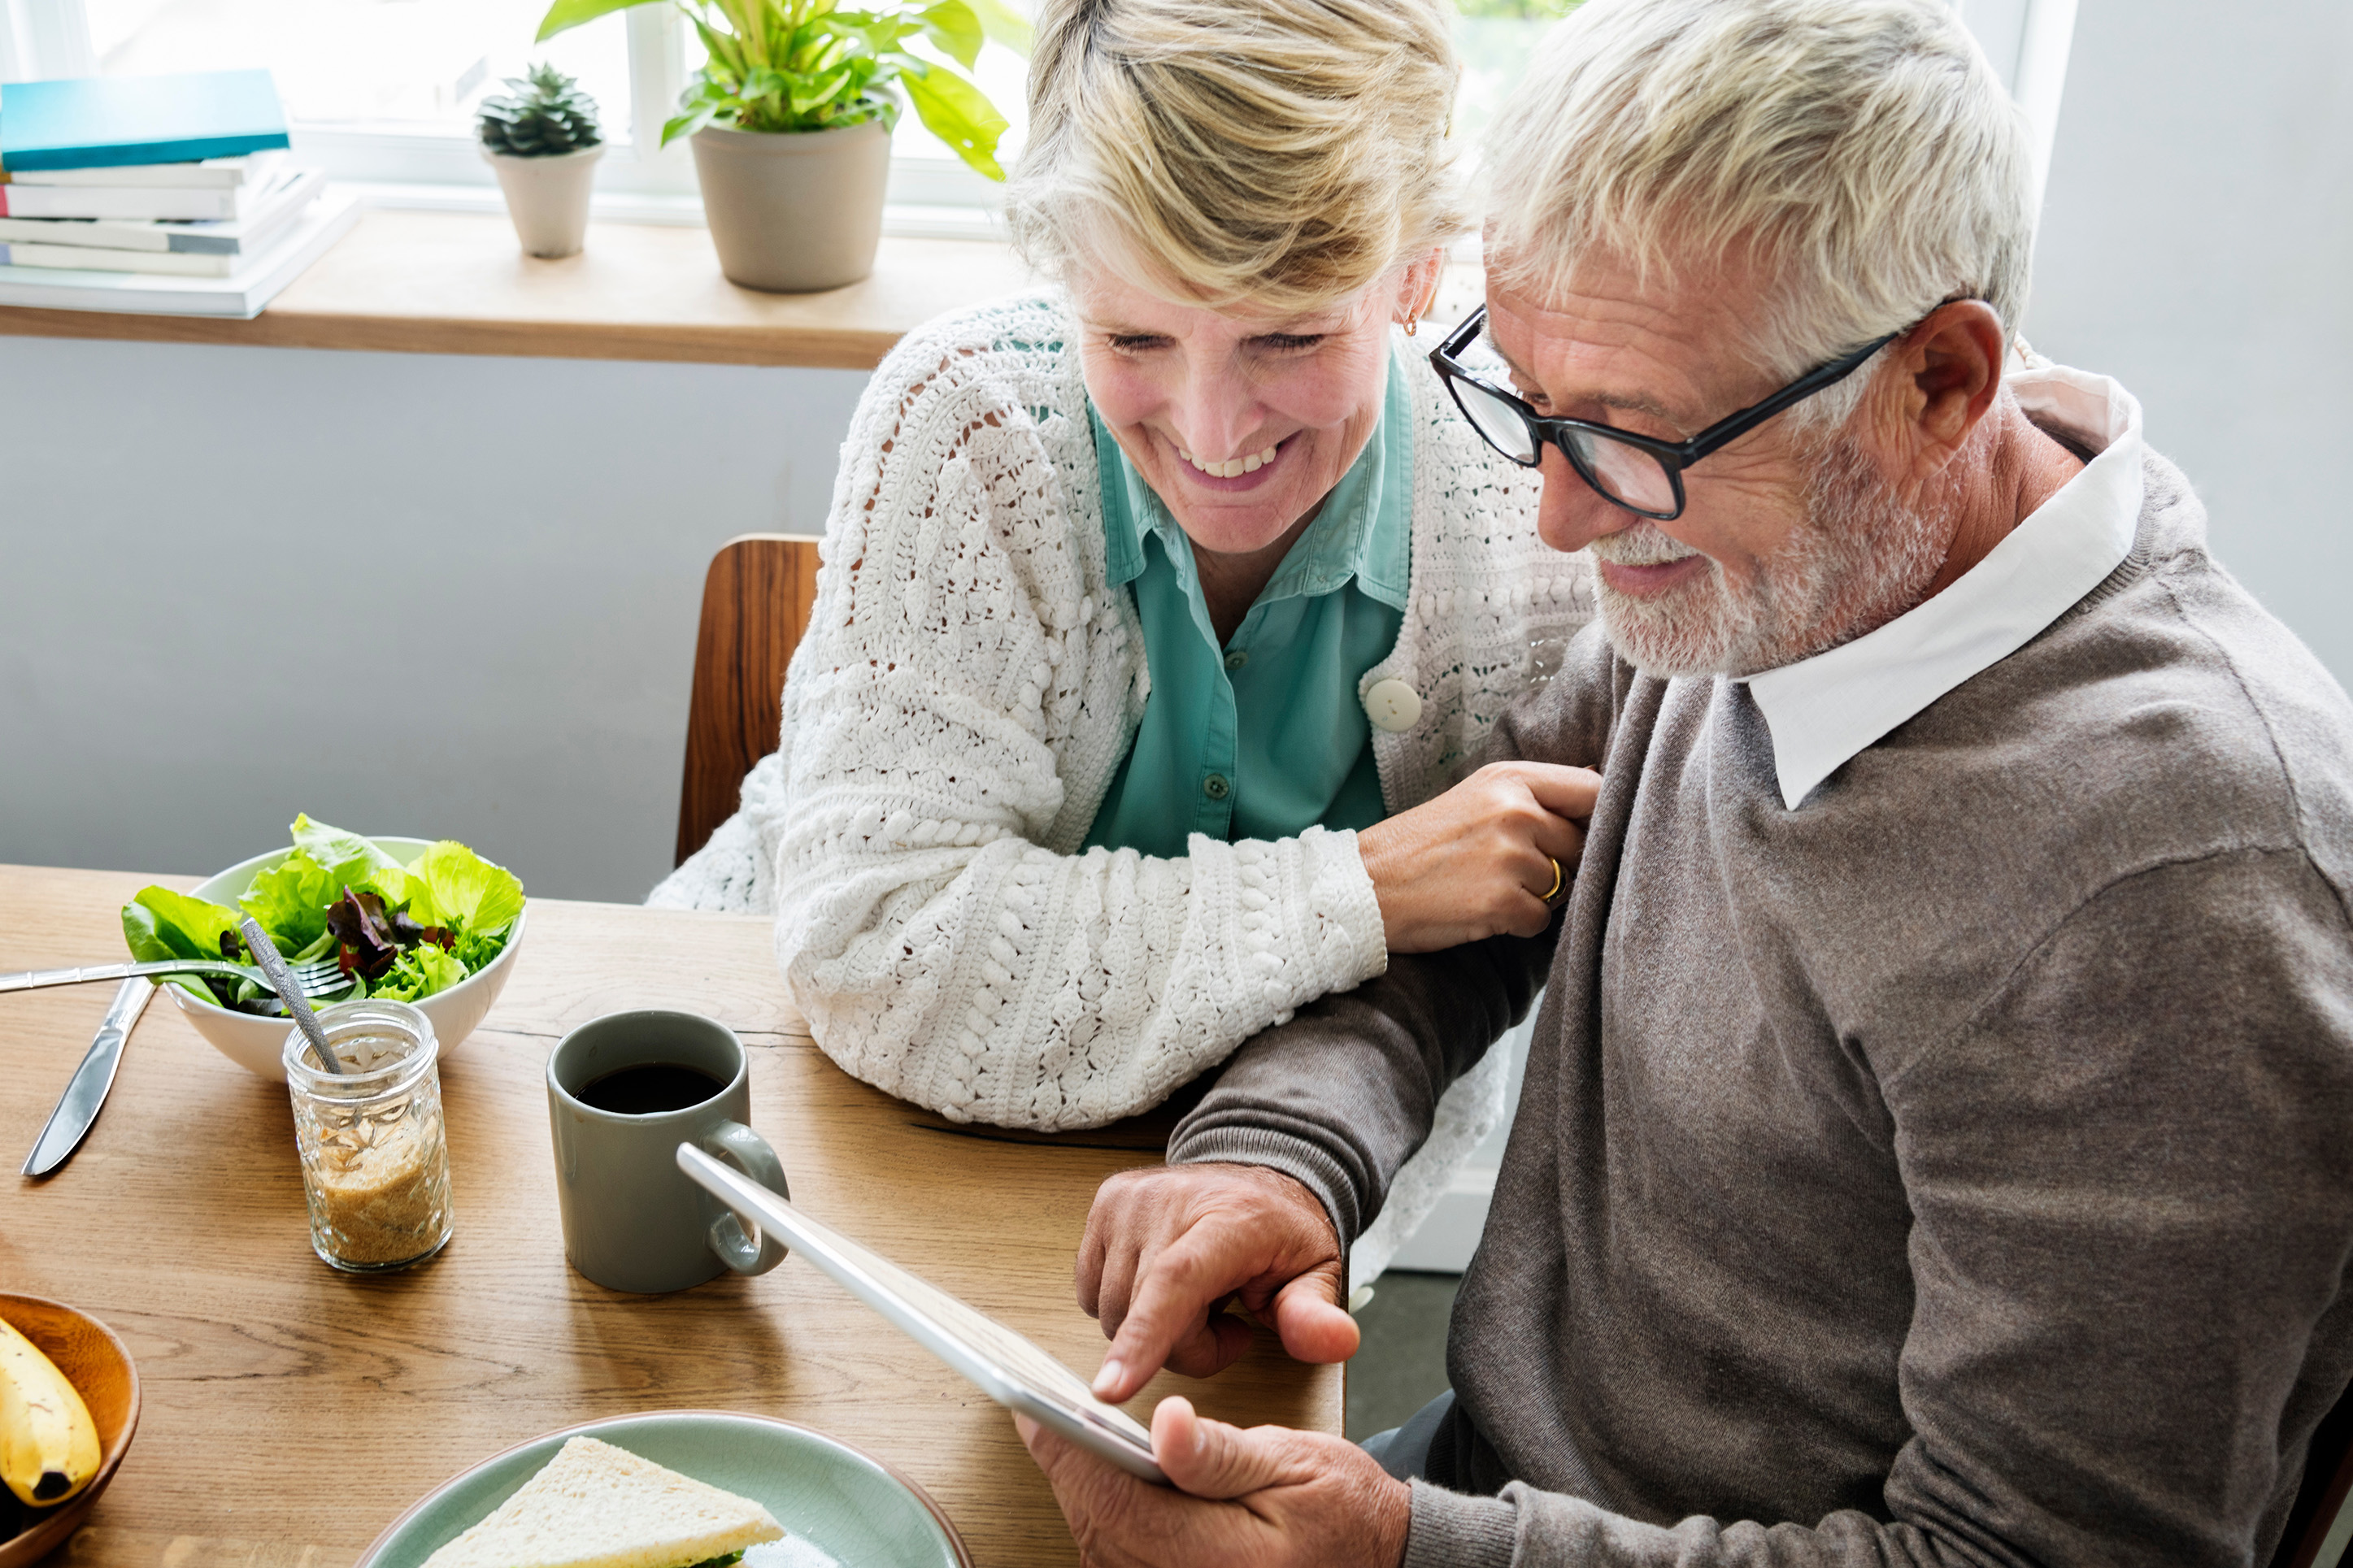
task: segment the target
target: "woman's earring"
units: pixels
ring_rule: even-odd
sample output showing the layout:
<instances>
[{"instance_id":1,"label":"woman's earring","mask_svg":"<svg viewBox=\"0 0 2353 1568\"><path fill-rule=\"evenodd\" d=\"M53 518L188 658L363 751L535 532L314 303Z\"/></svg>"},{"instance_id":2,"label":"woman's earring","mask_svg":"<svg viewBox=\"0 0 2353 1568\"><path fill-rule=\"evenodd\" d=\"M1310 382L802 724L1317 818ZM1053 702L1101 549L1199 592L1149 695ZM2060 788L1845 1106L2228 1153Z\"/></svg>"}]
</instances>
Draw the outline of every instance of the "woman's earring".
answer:
<instances>
[{"instance_id":1,"label":"woman's earring","mask_svg":"<svg viewBox=\"0 0 2353 1568\"><path fill-rule=\"evenodd\" d=\"M1409 317L1405 325L1405 334L1409 338L1415 336L1419 320L1419 316Z\"/></svg>"}]
</instances>

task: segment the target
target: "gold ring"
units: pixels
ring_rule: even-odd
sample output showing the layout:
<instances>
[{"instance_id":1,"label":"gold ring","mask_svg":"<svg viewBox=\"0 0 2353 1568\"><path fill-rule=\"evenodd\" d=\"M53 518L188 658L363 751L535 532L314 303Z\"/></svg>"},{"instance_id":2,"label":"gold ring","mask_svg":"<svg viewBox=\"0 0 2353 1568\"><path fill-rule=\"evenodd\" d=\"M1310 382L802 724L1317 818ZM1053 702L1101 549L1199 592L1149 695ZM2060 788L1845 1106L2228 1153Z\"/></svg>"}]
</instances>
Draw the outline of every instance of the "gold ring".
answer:
<instances>
[{"instance_id":1,"label":"gold ring","mask_svg":"<svg viewBox=\"0 0 2353 1568\"><path fill-rule=\"evenodd\" d=\"M1563 868L1556 858L1547 857L1555 873L1552 887L1543 897L1542 901L1549 907L1562 892L1564 879Z\"/></svg>"}]
</instances>

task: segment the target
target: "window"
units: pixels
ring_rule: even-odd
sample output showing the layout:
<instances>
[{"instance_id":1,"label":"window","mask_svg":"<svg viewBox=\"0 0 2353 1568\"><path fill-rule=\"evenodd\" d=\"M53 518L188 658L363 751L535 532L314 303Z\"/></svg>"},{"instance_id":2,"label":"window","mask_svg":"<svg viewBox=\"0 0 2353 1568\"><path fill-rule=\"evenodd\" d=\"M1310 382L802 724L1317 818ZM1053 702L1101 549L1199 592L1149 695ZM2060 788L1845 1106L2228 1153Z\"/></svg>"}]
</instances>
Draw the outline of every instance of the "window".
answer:
<instances>
[{"instance_id":1,"label":"window","mask_svg":"<svg viewBox=\"0 0 2353 1568\"><path fill-rule=\"evenodd\" d=\"M1556 21L1576 8L1577 0L1456 0L1460 15L1455 36L1463 70L1457 113L1457 131L1475 148L1494 112L1518 82L1538 41Z\"/></svg>"},{"instance_id":2,"label":"window","mask_svg":"<svg viewBox=\"0 0 2353 1568\"><path fill-rule=\"evenodd\" d=\"M624 17L610 16L533 48L530 42L543 6L538 0L82 0L97 68L106 75L144 75L261 65L271 69L291 121L308 127L343 132L392 132L461 137L470 133L470 109L503 78L522 74L527 56L547 58L579 79L609 115L628 104L629 71ZM617 144L628 137L625 123L615 127Z\"/></svg>"},{"instance_id":3,"label":"window","mask_svg":"<svg viewBox=\"0 0 2353 1568\"><path fill-rule=\"evenodd\" d=\"M621 220L699 222L700 207L691 155L683 142L659 148L659 132L702 55L680 17L668 5L646 4L538 43L532 41L547 0L0 0L0 81L90 74L134 75L260 65L271 69L287 109L298 155L342 180L371 183L385 204L490 209L499 203L493 176L476 151L471 124L478 103L532 62L552 60L597 99L610 151L597 175L599 214ZM996 188L950 155L908 113L895 136L890 227L895 232L971 237L992 232ZM1016 125L1006 149L1018 146L1026 61L992 42L975 73L983 89Z\"/></svg>"},{"instance_id":4,"label":"window","mask_svg":"<svg viewBox=\"0 0 2353 1568\"><path fill-rule=\"evenodd\" d=\"M470 135L474 107L532 61L551 59L597 98L611 150L598 174L598 213L618 220L700 222L700 205L688 148L656 144L701 50L669 5L645 4L536 45L532 40L546 0L0 0L0 81L102 72L120 75L264 64L272 69L288 107L299 154L343 180L374 184L379 202L464 208L496 206L495 184ZM2034 125L2038 170L2047 164L2076 0L1955 0ZM994 232L997 188L948 154L908 113L896 132L888 229L903 235L977 236ZM1460 129L1474 141L1525 66L1535 41L1576 0L1458 0L1464 70ZM1013 124L1001 151L1008 164L1023 132L1025 61L992 41L974 72L981 88Z\"/></svg>"},{"instance_id":5,"label":"window","mask_svg":"<svg viewBox=\"0 0 2353 1568\"><path fill-rule=\"evenodd\" d=\"M2030 126L2038 192L2048 169L2078 0L1949 0L1984 49L1996 74L2024 110ZM1555 19L1575 8L1579 0L1456 0L1461 15L1457 37L1465 69L1458 121L1475 143L1496 106L1518 81L1539 38Z\"/></svg>"}]
</instances>

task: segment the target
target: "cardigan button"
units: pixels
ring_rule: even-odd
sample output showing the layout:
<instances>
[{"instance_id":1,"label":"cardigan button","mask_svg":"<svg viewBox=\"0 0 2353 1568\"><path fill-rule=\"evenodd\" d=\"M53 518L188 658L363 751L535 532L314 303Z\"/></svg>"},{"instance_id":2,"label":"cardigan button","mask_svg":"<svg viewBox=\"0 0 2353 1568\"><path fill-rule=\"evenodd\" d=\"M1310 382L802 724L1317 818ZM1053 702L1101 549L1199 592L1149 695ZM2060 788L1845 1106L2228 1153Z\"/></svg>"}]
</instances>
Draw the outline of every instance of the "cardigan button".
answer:
<instances>
[{"instance_id":1,"label":"cardigan button","mask_svg":"<svg viewBox=\"0 0 2353 1568\"><path fill-rule=\"evenodd\" d=\"M1390 678L1377 682L1366 692L1363 702L1371 723L1383 732L1397 733L1409 730L1419 718L1423 705L1421 699L1412 688L1400 679Z\"/></svg>"},{"instance_id":2,"label":"cardigan button","mask_svg":"<svg viewBox=\"0 0 2353 1568\"><path fill-rule=\"evenodd\" d=\"M1208 775L1203 782L1203 791L1208 799L1221 802L1229 796L1231 788L1229 781L1223 775L1213 773Z\"/></svg>"}]
</instances>

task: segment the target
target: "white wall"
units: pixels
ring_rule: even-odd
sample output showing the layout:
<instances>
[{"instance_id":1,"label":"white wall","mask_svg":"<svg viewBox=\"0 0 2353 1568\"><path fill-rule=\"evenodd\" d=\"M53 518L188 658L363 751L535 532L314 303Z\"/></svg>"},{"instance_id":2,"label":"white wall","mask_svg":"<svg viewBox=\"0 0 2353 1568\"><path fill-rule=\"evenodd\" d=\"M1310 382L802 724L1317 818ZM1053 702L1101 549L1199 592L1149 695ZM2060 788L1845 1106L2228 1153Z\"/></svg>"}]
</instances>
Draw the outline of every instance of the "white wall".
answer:
<instances>
[{"instance_id":1,"label":"white wall","mask_svg":"<svg viewBox=\"0 0 2353 1568\"><path fill-rule=\"evenodd\" d=\"M361 830L457 837L513 868L543 896L636 900L670 867L701 578L716 546L745 530L818 530L862 373L0 339L0 860L202 873L278 844L296 810Z\"/></svg>"},{"instance_id":2,"label":"white wall","mask_svg":"<svg viewBox=\"0 0 2353 1568\"><path fill-rule=\"evenodd\" d=\"M2353 536L2344 461L2353 450L2353 6L2341 0L2264 0L2259 5L2216 5L2210 0L2081 0L2052 166L2026 330L2036 348L2063 362L2116 375L2143 401L2151 444L2182 468L2210 507L2215 553L2347 683L2353 684Z\"/></svg>"}]
</instances>

